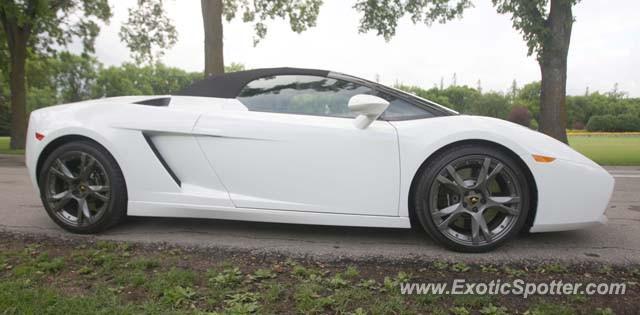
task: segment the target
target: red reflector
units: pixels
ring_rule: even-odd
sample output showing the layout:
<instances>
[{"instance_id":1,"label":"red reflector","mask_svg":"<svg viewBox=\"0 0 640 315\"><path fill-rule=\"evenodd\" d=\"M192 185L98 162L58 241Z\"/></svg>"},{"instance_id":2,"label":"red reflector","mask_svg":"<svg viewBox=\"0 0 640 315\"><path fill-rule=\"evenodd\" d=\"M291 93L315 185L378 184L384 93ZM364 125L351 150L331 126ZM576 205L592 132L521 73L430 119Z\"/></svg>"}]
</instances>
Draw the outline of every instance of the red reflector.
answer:
<instances>
[{"instance_id":1,"label":"red reflector","mask_svg":"<svg viewBox=\"0 0 640 315\"><path fill-rule=\"evenodd\" d=\"M44 134L36 132L35 135L36 139L40 141L45 138Z\"/></svg>"}]
</instances>

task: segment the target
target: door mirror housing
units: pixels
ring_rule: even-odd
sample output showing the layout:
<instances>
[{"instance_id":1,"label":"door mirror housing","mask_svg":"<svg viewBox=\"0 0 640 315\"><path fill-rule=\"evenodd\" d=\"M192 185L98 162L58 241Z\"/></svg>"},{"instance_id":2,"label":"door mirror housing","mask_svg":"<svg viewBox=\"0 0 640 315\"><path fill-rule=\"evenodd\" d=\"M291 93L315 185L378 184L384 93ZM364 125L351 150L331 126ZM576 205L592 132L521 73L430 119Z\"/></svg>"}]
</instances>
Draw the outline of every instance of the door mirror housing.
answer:
<instances>
[{"instance_id":1,"label":"door mirror housing","mask_svg":"<svg viewBox=\"0 0 640 315\"><path fill-rule=\"evenodd\" d=\"M354 123L355 126L360 129L365 129L379 117L388 107L390 103L382 98L376 96L363 94L359 94L350 98L348 105L351 112L357 114Z\"/></svg>"}]
</instances>

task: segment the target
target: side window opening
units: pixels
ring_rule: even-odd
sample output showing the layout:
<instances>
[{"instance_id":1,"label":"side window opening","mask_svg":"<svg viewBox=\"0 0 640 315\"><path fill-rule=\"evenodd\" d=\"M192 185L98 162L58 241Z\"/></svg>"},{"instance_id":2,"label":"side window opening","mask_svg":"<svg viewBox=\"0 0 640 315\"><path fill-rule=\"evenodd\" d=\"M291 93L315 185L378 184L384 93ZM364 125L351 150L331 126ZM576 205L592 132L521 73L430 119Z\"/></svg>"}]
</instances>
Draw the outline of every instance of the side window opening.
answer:
<instances>
[{"instance_id":1,"label":"side window opening","mask_svg":"<svg viewBox=\"0 0 640 315\"><path fill-rule=\"evenodd\" d=\"M431 117L435 116L431 112L423 108L392 94L380 91L377 91L376 96L380 97L388 101L390 104L386 111L381 115L380 119L384 120L388 120L392 121L397 120L418 119Z\"/></svg>"},{"instance_id":2,"label":"side window opening","mask_svg":"<svg viewBox=\"0 0 640 315\"><path fill-rule=\"evenodd\" d=\"M243 88L237 98L252 111L298 114L338 117L355 117L348 107L348 102L351 97L358 94L374 94L373 89L347 81L332 78L304 75L280 75L261 78L253 81Z\"/></svg>"},{"instance_id":3,"label":"side window opening","mask_svg":"<svg viewBox=\"0 0 640 315\"><path fill-rule=\"evenodd\" d=\"M391 103L381 117L384 120L398 120L413 119L433 117L433 113L427 110L412 104L400 98L394 97L387 97L389 98L382 97Z\"/></svg>"},{"instance_id":4,"label":"side window opening","mask_svg":"<svg viewBox=\"0 0 640 315\"><path fill-rule=\"evenodd\" d=\"M434 113L392 94L376 90L364 85L341 79L309 75L275 75L254 80L248 83L240 92L236 98L251 111L322 116L349 118L356 117L348 108L349 99L358 94L367 94L379 96L390 102L389 108L384 112L380 119L385 120L400 120L432 117Z\"/></svg>"}]
</instances>

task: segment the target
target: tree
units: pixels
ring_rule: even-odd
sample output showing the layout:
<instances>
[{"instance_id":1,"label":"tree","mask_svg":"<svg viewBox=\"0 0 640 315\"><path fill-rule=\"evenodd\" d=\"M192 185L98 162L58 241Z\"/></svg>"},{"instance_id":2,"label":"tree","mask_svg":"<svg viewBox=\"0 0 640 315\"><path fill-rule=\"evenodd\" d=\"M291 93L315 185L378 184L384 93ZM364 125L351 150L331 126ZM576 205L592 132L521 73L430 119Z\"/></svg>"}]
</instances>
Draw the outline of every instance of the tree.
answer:
<instances>
[{"instance_id":1,"label":"tree","mask_svg":"<svg viewBox=\"0 0 640 315\"><path fill-rule=\"evenodd\" d=\"M11 121L10 117L9 102L10 93L8 87L8 78L4 75L8 73L8 68L9 58L7 54L6 42L2 26L0 29L0 136L10 136L10 127Z\"/></svg>"},{"instance_id":2,"label":"tree","mask_svg":"<svg viewBox=\"0 0 640 315\"><path fill-rule=\"evenodd\" d=\"M473 112L471 107L473 103L474 105L480 97L480 92L474 89L467 86L461 86L453 85L448 87L441 92L448 98L448 105L452 107L455 110L461 113L469 113ZM479 114L483 114L482 110L474 113Z\"/></svg>"},{"instance_id":3,"label":"tree","mask_svg":"<svg viewBox=\"0 0 640 315\"><path fill-rule=\"evenodd\" d=\"M253 45L257 45L260 40L265 38L267 32L266 21L281 18L289 21L292 31L299 33L311 27L315 26L316 20L322 0L201 0L201 5L205 37L205 76L224 73L223 36L223 18L229 21L233 20L239 12L242 12L242 22L253 22L255 33Z\"/></svg>"},{"instance_id":4,"label":"tree","mask_svg":"<svg viewBox=\"0 0 640 315\"><path fill-rule=\"evenodd\" d=\"M512 82L512 84L509 92L509 96L511 104L511 105L515 105L515 100L517 96L518 92L518 87L516 79L515 78Z\"/></svg>"},{"instance_id":5,"label":"tree","mask_svg":"<svg viewBox=\"0 0 640 315\"><path fill-rule=\"evenodd\" d=\"M9 76L11 95L11 140L10 145L12 149L23 149L25 144L26 120L26 89L25 78L26 62L28 53L38 51L49 51L54 50L56 46L64 46L78 37L82 42L86 51L91 51L99 29L97 21L106 21L112 16L107 0L75 0L60 1L26 0L22 1L10 0L3 0L0 4L0 18L10 58L10 65Z\"/></svg>"},{"instance_id":6,"label":"tree","mask_svg":"<svg viewBox=\"0 0 640 315\"><path fill-rule=\"evenodd\" d=\"M160 63L152 65L146 65L141 67L130 63L126 63L118 67L112 66L100 71L92 89L94 98L119 96L124 95L156 95L171 94L181 90L202 77L202 73L189 72L179 69L166 66Z\"/></svg>"},{"instance_id":7,"label":"tree","mask_svg":"<svg viewBox=\"0 0 640 315\"><path fill-rule=\"evenodd\" d=\"M572 8L580 0L491 0L499 14L510 14L513 22L513 27L521 33L528 46L528 55L536 54L541 71L540 117L539 124L541 131L563 142L567 142L566 130L567 120L565 104L566 100L566 85L567 59L573 22ZM410 15L413 23L423 22L429 25L435 22L445 23L450 20L462 16L463 12L472 5L470 0L386 0L382 1L358 0L354 7L363 14L359 27L361 32L375 30L387 40L395 35L398 20L406 14Z\"/></svg>"},{"instance_id":8,"label":"tree","mask_svg":"<svg viewBox=\"0 0 640 315\"><path fill-rule=\"evenodd\" d=\"M517 104L523 105L527 107L535 120L538 121L540 120L540 105L541 85L541 81L537 81L525 85L519 90L517 98Z\"/></svg>"},{"instance_id":9,"label":"tree","mask_svg":"<svg viewBox=\"0 0 640 315\"><path fill-rule=\"evenodd\" d=\"M509 113L510 109L509 98L501 93L489 92L482 95L478 97L470 104L470 108L468 111L472 114L506 119Z\"/></svg>"},{"instance_id":10,"label":"tree","mask_svg":"<svg viewBox=\"0 0 640 315\"><path fill-rule=\"evenodd\" d=\"M122 41L126 43L131 52L133 59L138 63L143 63L152 64L162 56L165 50L172 47L177 41L177 32L170 18L165 15L163 4L163 0L137 0L137 8L128 8L128 19L126 23L122 25L119 34Z\"/></svg>"},{"instance_id":11,"label":"tree","mask_svg":"<svg viewBox=\"0 0 640 315\"><path fill-rule=\"evenodd\" d=\"M8 69L0 68L3 72L8 74L11 98L11 140L10 145L12 149L23 149L25 144L27 103L26 68L27 59L32 55L36 59L41 56L52 55L72 42L79 40L83 45L85 54L93 53L94 47L94 42L100 30L99 22L108 22L111 16L111 12L108 0L2 0L0 4L0 22L2 26L0 50L0 59L4 55L8 55L10 60ZM142 49L148 46L143 43L129 47L131 49ZM157 15L152 15L148 17L156 19ZM146 0L150 1L162 1L160 0Z\"/></svg>"},{"instance_id":12,"label":"tree","mask_svg":"<svg viewBox=\"0 0 640 315\"><path fill-rule=\"evenodd\" d=\"M62 52L51 61L52 65L54 69L53 78L55 84L55 88L61 103L65 103L76 102L92 98L92 88L99 72L101 65L94 57L86 55L75 55L68 52Z\"/></svg>"}]
</instances>

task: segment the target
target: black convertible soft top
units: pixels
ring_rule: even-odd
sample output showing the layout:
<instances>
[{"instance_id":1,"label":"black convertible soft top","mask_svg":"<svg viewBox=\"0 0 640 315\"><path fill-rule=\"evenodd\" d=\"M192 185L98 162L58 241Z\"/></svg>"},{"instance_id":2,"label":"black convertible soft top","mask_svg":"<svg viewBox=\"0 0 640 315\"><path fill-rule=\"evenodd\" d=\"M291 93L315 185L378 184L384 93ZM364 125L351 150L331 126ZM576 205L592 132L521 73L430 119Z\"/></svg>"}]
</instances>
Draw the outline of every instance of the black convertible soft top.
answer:
<instances>
[{"instance_id":1,"label":"black convertible soft top","mask_svg":"<svg viewBox=\"0 0 640 315\"><path fill-rule=\"evenodd\" d=\"M235 72L212 76L196 82L174 95L207 97L228 98L235 98L246 84L256 79L278 75L309 75L325 77L329 74L329 71L323 70L295 68L271 68L257 69Z\"/></svg>"}]
</instances>

